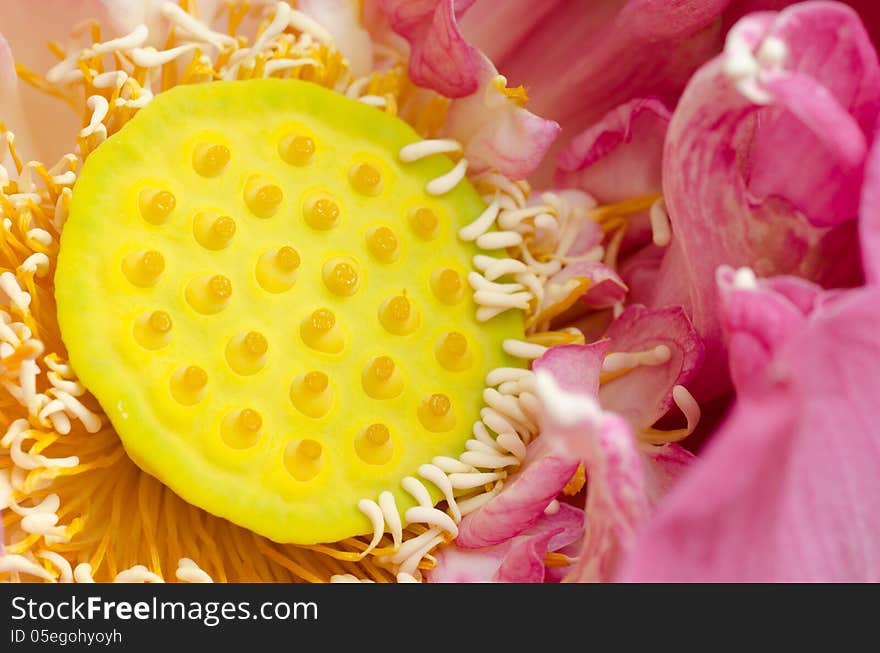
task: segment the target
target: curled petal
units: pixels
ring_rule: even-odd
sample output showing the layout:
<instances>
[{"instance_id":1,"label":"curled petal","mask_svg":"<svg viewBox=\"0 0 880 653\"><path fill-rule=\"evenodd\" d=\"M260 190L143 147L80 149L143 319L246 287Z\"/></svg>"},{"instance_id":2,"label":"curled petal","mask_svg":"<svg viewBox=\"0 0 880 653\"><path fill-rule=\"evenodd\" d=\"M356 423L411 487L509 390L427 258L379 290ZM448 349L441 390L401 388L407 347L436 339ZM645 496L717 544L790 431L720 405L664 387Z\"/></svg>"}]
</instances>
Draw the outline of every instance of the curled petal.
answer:
<instances>
[{"instance_id":1,"label":"curled petal","mask_svg":"<svg viewBox=\"0 0 880 653\"><path fill-rule=\"evenodd\" d=\"M701 456L701 462L678 483L640 534L639 542L622 567L619 578L626 581L769 582L880 581L880 440L875 399L880 395L880 342L875 329L880 320L880 289L871 287L850 291L818 310L778 348L771 361L753 381L757 391L741 395L733 412Z\"/></svg>"},{"instance_id":2,"label":"curled petal","mask_svg":"<svg viewBox=\"0 0 880 653\"><path fill-rule=\"evenodd\" d=\"M647 428L665 414L673 405L672 391L676 385L688 386L702 363L704 351L703 343L681 306L661 309L649 309L643 306L635 305L627 308L611 325L605 335L610 341L610 351L621 353L649 352L663 346L668 350L668 358L660 355L657 363L638 365L619 375L616 370L608 372L611 378L602 383L599 393L600 402L605 409L622 414L637 429Z\"/></svg>"},{"instance_id":3,"label":"curled petal","mask_svg":"<svg viewBox=\"0 0 880 653\"><path fill-rule=\"evenodd\" d=\"M450 98L467 96L478 90L478 51L466 42L460 33L457 24L457 17L472 4L474 0L381 0L381 6L386 15L393 30L407 39L411 47L409 74L415 84L432 89Z\"/></svg>"},{"instance_id":4,"label":"curled petal","mask_svg":"<svg viewBox=\"0 0 880 653\"><path fill-rule=\"evenodd\" d=\"M602 203L613 203L661 192L661 165L663 148L670 114L662 102L656 99L634 99L616 108L607 114L598 122L579 135L558 154L556 181L558 186L582 188Z\"/></svg>"},{"instance_id":5,"label":"curled petal","mask_svg":"<svg viewBox=\"0 0 880 653\"><path fill-rule=\"evenodd\" d=\"M473 170L478 171L493 168L514 179L526 178L540 163L548 149L558 135L560 129L558 124L535 115L521 106L519 98L509 96L504 92L506 81L487 58L481 55L478 59L478 89L471 95L453 101L449 110L446 129L449 135L464 143L464 154Z\"/></svg>"},{"instance_id":6,"label":"curled petal","mask_svg":"<svg viewBox=\"0 0 880 653\"><path fill-rule=\"evenodd\" d=\"M457 545L463 548L479 548L495 545L508 540L522 532L537 521L554 498L571 478L578 466L577 461L556 455L546 455L534 460L527 460L514 479L507 483L498 495L477 510L465 516L460 524Z\"/></svg>"}]
</instances>

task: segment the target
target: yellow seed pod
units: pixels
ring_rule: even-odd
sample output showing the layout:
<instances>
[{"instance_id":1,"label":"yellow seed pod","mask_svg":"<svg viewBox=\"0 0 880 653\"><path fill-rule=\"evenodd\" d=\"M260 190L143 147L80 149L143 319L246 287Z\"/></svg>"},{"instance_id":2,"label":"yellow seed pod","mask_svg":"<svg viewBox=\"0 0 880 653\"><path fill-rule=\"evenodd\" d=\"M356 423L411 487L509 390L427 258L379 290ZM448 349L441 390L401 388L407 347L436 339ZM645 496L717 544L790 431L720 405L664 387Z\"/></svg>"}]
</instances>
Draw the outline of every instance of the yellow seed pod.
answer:
<instances>
[{"instance_id":1,"label":"yellow seed pod","mask_svg":"<svg viewBox=\"0 0 880 653\"><path fill-rule=\"evenodd\" d=\"M480 324L465 278L479 249L454 235L486 209L481 197L466 179L441 197L425 194L426 183L450 171L454 164L442 154L403 164L397 152L421 138L402 120L312 83L274 78L180 86L160 94L88 157L79 176L62 236L55 282L61 334L79 378L100 403L133 460L190 503L273 540L306 544L335 541L372 532L371 523L357 504L388 490L402 514L415 503L400 483L438 456L459 457L481 412L486 374L493 369L523 364L503 353L502 341L523 338L523 316L513 310ZM441 501L441 491L428 484L432 500Z\"/></svg>"}]
</instances>

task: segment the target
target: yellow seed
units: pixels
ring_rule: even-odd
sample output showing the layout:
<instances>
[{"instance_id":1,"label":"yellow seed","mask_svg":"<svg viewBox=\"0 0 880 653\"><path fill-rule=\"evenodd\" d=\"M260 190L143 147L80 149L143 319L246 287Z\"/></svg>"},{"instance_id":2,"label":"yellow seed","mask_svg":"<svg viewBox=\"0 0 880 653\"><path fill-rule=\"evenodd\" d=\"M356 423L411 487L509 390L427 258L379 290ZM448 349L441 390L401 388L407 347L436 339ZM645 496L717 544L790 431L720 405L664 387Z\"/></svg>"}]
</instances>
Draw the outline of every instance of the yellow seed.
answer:
<instances>
[{"instance_id":1,"label":"yellow seed","mask_svg":"<svg viewBox=\"0 0 880 653\"><path fill-rule=\"evenodd\" d=\"M322 275L325 286L333 293L340 296L350 296L357 292L359 285L359 276L356 264L352 259L333 258L323 266Z\"/></svg>"},{"instance_id":2,"label":"yellow seed","mask_svg":"<svg viewBox=\"0 0 880 653\"><path fill-rule=\"evenodd\" d=\"M390 436L389 428L383 424L372 424L367 429L364 436L372 443L376 445L381 445L386 443Z\"/></svg>"},{"instance_id":3,"label":"yellow seed","mask_svg":"<svg viewBox=\"0 0 880 653\"><path fill-rule=\"evenodd\" d=\"M187 284L185 295L187 301L192 308L203 315L210 315L222 311L227 305L232 294L232 285L230 280L222 275L214 275L209 277L202 277L194 279Z\"/></svg>"},{"instance_id":4,"label":"yellow seed","mask_svg":"<svg viewBox=\"0 0 880 653\"><path fill-rule=\"evenodd\" d=\"M269 342L261 332L251 331L233 337L228 341L225 351L225 356L228 364L237 374L245 376L252 375L260 371L266 365Z\"/></svg>"},{"instance_id":5,"label":"yellow seed","mask_svg":"<svg viewBox=\"0 0 880 653\"><path fill-rule=\"evenodd\" d=\"M328 413L332 405L333 395L329 387L329 379L325 373L318 371L312 371L302 375L297 376L291 385L289 395L291 401L300 412L312 418L321 418Z\"/></svg>"},{"instance_id":6,"label":"yellow seed","mask_svg":"<svg viewBox=\"0 0 880 653\"><path fill-rule=\"evenodd\" d=\"M260 218L267 219L273 216L278 211L284 198L282 188L257 174L248 179L244 191L244 200L252 214Z\"/></svg>"},{"instance_id":7,"label":"yellow seed","mask_svg":"<svg viewBox=\"0 0 880 653\"><path fill-rule=\"evenodd\" d=\"M449 397L444 394L433 394L421 400L418 410L418 416L419 420L428 431L435 432L449 431L454 427L456 419Z\"/></svg>"},{"instance_id":8,"label":"yellow seed","mask_svg":"<svg viewBox=\"0 0 880 653\"><path fill-rule=\"evenodd\" d=\"M221 425L221 437L228 446L235 449L246 449L252 447L257 443L263 424L262 418L258 412L249 408L233 411L226 415Z\"/></svg>"},{"instance_id":9,"label":"yellow seed","mask_svg":"<svg viewBox=\"0 0 880 653\"><path fill-rule=\"evenodd\" d=\"M315 201L307 203L304 207L304 218L307 224L314 229L321 230L328 230L334 227L339 221L340 212L338 204L329 198L320 198Z\"/></svg>"},{"instance_id":10,"label":"yellow seed","mask_svg":"<svg viewBox=\"0 0 880 653\"><path fill-rule=\"evenodd\" d=\"M398 239L393 230L388 227L382 226L370 230L367 234L366 239L368 249L372 255L379 261L383 263L390 263L397 259L399 255L399 246Z\"/></svg>"},{"instance_id":11,"label":"yellow seed","mask_svg":"<svg viewBox=\"0 0 880 653\"><path fill-rule=\"evenodd\" d=\"M277 249L264 253L258 260L256 268L256 278L261 287L271 293L281 293L292 287L296 280L298 269L301 263L299 253L293 248L289 246L283 246Z\"/></svg>"},{"instance_id":12,"label":"yellow seed","mask_svg":"<svg viewBox=\"0 0 880 653\"><path fill-rule=\"evenodd\" d=\"M170 387L172 395L177 402L183 405L193 405L199 402L204 396L208 380L207 373L201 368L197 366L188 366L179 369L172 375Z\"/></svg>"},{"instance_id":13,"label":"yellow seed","mask_svg":"<svg viewBox=\"0 0 880 653\"><path fill-rule=\"evenodd\" d=\"M439 224L439 220L436 214L432 209L425 207L420 207L410 213L410 221L411 227L417 236L425 240L431 240L437 236Z\"/></svg>"},{"instance_id":14,"label":"yellow seed","mask_svg":"<svg viewBox=\"0 0 880 653\"><path fill-rule=\"evenodd\" d=\"M200 212L195 218L193 224L194 237L199 244L209 250L219 250L225 248L231 241L236 231L236 223L230 216L219 215L209 212Z\"/></svg>"},{"instance_id":15,"label":"yellow seed","mask_svg":"<svg viewBox=\"0 0 880 653\"><path fill-rule=\"evenodd\" d=\"M139 250L126 256L122 264L123 272L130 283L139 287L149 287L155 284L165 268L164 256L160 252L153 250Z\"/></svg>"},{"instance_id":16,"label":"yellow seed","mask_svg":"<svg viewBox=\"0 0 880 653\"><path fill-rule=\"evenodd\" d=\"M393 444L390 437L390 432L387 425L376 423L365 428L356 439L354 444L357 455L363 462L373 465L381 465L387 463L393 455Z\"/></svg>"},{"instance_id":17,"label":"yellow seed","mask_svg":"<svg viewBox=\"0 0 880 653\"><path fill-rule=\"evenodd\" d=\"M298 481L305 482L315 477L321 470L323 462L323 446L318 442L311 439L304 439L299 441L290 442L284 450L283 459L287 471Z\"/></svg>"},{"instance_id":18,"label":"yellow seed","mask_svg":"<svg viewBox=\"0 0 880 653\"><path fill-rule=\"evenodd\" d=\"M390 399L396 397L402 392L404 385L404 378L391 358L383 355L370 360L363 370L361 378L364 391L370 397L376 399Z\"/></svg>"},{"instance_id":19,"label":"yellow seed","mask_svg":"<svg viewBox=\"0 0 880 653\"><path fill-rule=\"evenodd\" d=\"M156 225L160 225L165 223L176 206L176 198L171 192L162 190L152 189L143 189L139 195L139 208L141 216L146 222Z\"/></svg>"},{"instance_id":20,"label":"yellow seed","mask_svg":"<svg viewBox=\"0 0 880 653\"><path fill-rule=\"evenodd\" d=\"M406 335L415 331L419 324L419 315L411 301L404 294L387 299L379 307L379 320L383 327L389 332L396 335Z\"/></svg>"},{"instance_id":21,"label":"yellow seed","mask_svg":"<svg viewBox=\"0 0 880 653\"><path fill-rule=\"evenodd\" d=\"M335 316L329 309L318 309L308 316L300 325L300 335L304 343L311 348L329 354L338 354L345 348L345 339L343 331L336 322Z\"/></svg>"},{"instance_id":22,"label":"yellow seed","mask_svg":"<svg viewBox=\"0 0 880 653\"><path fill-rule=\"evenodd\" d=\"M162 348L170 342L173 324L171 316L166 312L161 310L157 310L149 314L144 315L137 319L134 326L134 336L140 345L147 349L154 350Z\"/></svg>"},{"instance_id":23,"label":"yellow seed","mask_svg":"<svg viewBox=\"0 0 880 653\"><path fill-rule=\"evenodd\" d=\"M432 291L439 300L447 304L456 304L464 297L464 283L459 273L451 268L444 268L433 272L430 281Z\"/></svg>"},{"instance_id":24,"label":"yellow seed","mask_svg":"<svg viewBox=\"0 0 880 653\"><path fill-rule=\"evenodd\" d=\"M364 195L375 196L382 190L382 176L380 171L373 165L366 163L362 163L353 165L349 172L349 179L351 184L355 190Z\"/></svg>"},{"instance_id":25,"label":"yellow seed","mask_svg":"<svg viewBox=\"0 0 880 653\"><path fill-rule=\"evenodd\" d=\"M283 160L289 164L297 166L303 166L308 164L313 158L315 151L315 145L312 139L306 136L295 134L291 134L281 140L278 147L279 154Z\"/></svg>"},{"instance_id":26,"label":"yellow seed","mask_svg":"<svg viewBox=\"0 0 880 653\"><path fill-rule=\"evenodd\" d=\"M230 160L231 152L226 146L219 144L203 143L196 146L193 151L192 160L192 164L195 171L200 175L204 177L215 177L223 172Z\"/></svg>"},{"instance_id":27,"label":"yellow seed","mask_svg":"<svg viewBox=\"0 0 880 653\"><path fill-rule=\"evenodd\" d=\"M473 361L473 356L469 349L468 342L464 335L458 332L450 332L441 337L435 346L435 357L442 367L450 371L461 371L470 367Z\"/></svg>"},{"instance_id":28,"label":"yellow seed","mask_svg":"<svg viewBox=\"0 0 880 653\"><path fill-rule=\"evenodd\" d=\"M314 371L305 375L304 382L305 387L311 392L316 393L321 393L328 387L328 376L322 372Z\"/></svg>"}]
</instances>

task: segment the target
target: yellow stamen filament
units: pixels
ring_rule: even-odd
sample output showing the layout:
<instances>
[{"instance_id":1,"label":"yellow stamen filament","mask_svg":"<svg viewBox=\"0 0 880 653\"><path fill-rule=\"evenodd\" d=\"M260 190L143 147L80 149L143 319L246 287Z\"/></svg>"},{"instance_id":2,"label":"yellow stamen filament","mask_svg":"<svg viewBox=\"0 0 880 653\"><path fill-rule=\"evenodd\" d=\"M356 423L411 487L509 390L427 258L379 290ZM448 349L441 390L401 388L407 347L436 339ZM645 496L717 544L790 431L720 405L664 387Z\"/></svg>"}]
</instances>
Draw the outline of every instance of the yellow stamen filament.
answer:
<instances>
[{"instance_id":1,"label":"yellow stamen filament","mask_svg":"<svg viewBox=\"0 0 880 653\"><path fill-rule=\"evenodd\" d=\"M287 444L284 454L284 464L288 472L298 481L306 482L314 478L320 472L323 462L323 448L320 443L312 439L305 439Z\"/></svg>"},{"instance_id":2,"label":"yellow stamen filament","mask_svg":"<svg viewBox=\"0 0 880 653\"><path fill-rule=\"evenodd\" d=\"M468 369L473 363L473 355L468 345L466 337L462 334L458 332L451 332L440 337L435 345L435 356L438 362L446 369L450 371L462 371Z\"/></svg>"},{"instance_id":3,"label":"yellow stamen filament","mask_svg":"<svg viewBox=\"0 0 880 653\"><path fill-rule=\"evenodd\" d=\"M268 219L275 215L282 203L284 198L283 191L279 186L260 176L255 175L247 180L244 191L244 200L250 211L256 216L263 219Z\"/></svg>"},{"instance_id":4,"label":"yellow stamen filament","mask_svg":"<svg viewBox=\"0 0 880 653\"><path fill-rule=\"evenodd\" d=\"M304 166L311 162L315 153L315 146L314 142L310 137L298 134L292 134L287 136L280 141L278 150L281 157L284 161L291 165L298 166Z\"/></svg>"},{"instance_id":5,"label":"yellow stamen filament","mask_svg":"<svg viewBox=\"0 0 880 653\"><path fill-rule=\"evenodd\" d=\"M346 258L335 258L326 262L322 269L322 277L325 285L331 293L340 296L350 296L356 293L358 289L360 280L357 263L354 260Z\"/></svg>"},{"instance_id":6,"label":"yellow stamen filament","mask_svg":"<svg viewBox=\"0 0 880 653\"><path fill-rule=\"evenodd\" d=\"M134 328L134 336L138 343L146 349L155 350L159 349L167 345L171 341L173 324L171 316L166 312L158 310L142 316L136 320Z\"/></svg>"},{"instance_id":7,"label":"yellow stamen filament","mask_svg":"<svg viewBox=\"0 0 880 653\"><path fill-rule=\"evenodd\" d=\"M418 418L421 423L428 431L435 432L442 432L450 430L455 426L455 414L448 396L441 394L432 394L421 401L418 408Z\"/></svg>"},{"instance_id":8,"label":"yellow stamen filament","mask_svg":"<svg viewBox=\"0 0 880 653\"><path fill-rule=\"evenodd\" d=\"M400 252L398 238L392 229L388 227L382 226L370 230L366 237L367 247L374 258L383 263L393 263L399 256Z\"/></svg>"},{"instance_id":9,"label":"yellow stamen filament","mask_svg":"<svg viewBox=\"0 0 880 653\"><path fill-rule=\"evenodd\" d=\"M165 269L165 263L164 258L160 252L153 250L140 250L130 254L123 259L122 269L129 282L136 286L146 288L154 285Z\"/></svg>"},{"instance_id":10,"label":"yellow stamen filament","mask_svg":"<svg viewBox=\"0 0 880 653\"><path fill-rule=\"evenodd\" d=\"M365 393L373 399L391 399L398 396L403 391L405 380L403 375L394 362L392 358L383 355L370 360L362 372L361 381Z\"/></svg>"},{"instance_id":11,"label":"yellow stamen filament","mask_svg":"<svg viewBox=\"0 0 880 653\"><path fill-rule=\"evenodd\" d=\"M312 418L320 418L327 414L332 406L333 394L329 386L329 379L325 373L318 371L312 371L296 377L291 385L290 392L290 400L298 411Z\"/></svg>"},{"instance_id":12,"label":"yellow stamen filament","mask_svg":"<svg viewBox=\"0 0 880 653\"><path fill-rule=\"evenodd\" d=\"M392 458L394 450L388 427L383 424L376 423L369 426L363 430L355 440L355 450L359 458L369 465L382 465L386 463Z\"/></svg>"},{"instance_id":13,"label":"yellow stamen filament","mask_svg":"<svg viewBox=\"0 0 880 653\"><path fill-rule=\"evenodd\" d=\"M231 155L229 148L222 144L208 143L201 143L194 148L192 156L192 164L196 173L204 177L215 177L221 174L230 161Z\"/></svg>"},{"instance_id":14,"label":"yellow stamen filament","mask_svg":"<svg viewBox=\"0 0 880 653\"><path fill-rule=\"evenodd\" d=\"M307 224L312 228L318 230L329 230L338 224L340 216L339 205L331 199L323 197L305 204L303 208L304 218Z\"/></svg>"},{"instance_id":15,"label":"yellow stamen filament","mask_svg":"<svg viewBox=\"0 0 880 653\"><path fill-rule=\"evenodd\" d=\"M527 337L527 341L531 343L547 347L571 344L585 344L585 339L583 334L575 330L569 331L559 330L555 331L536 332L531 334Z\"/></svg>"},{"instance_id":16,"label":"yellow stamen filament","mask_svg":"<svg viewBox=\"0 0 880 653\"><path fill-rule=\"evenodd\" d=\"M582 489L586 482L586 475L583 463L580 463L572 477L564 487L562 493L568 496L573 496L579 492Z\"/></svg>"},{"instance_id":17,"label":"yellow stamen filament","mask_svg":"<svg viewBox=\"0 0 880 653\"><path fill-rule=\"evenodd\" d=\"M262 419L259 413L252 409L247 408L231 412L225 417L221 426L221 436L224 442L233 449L246 449L254 446L258 441L262 424Z\"/></svg>"},{"instance_id":18,"label":"yellow stamen filament","mask_svg":"<svg viewBox=\"0 0 880 653\"><path fill-rule=\"evenodd\" d=\"M172 395L177 402L183 405L189 406L197 404L204 398L207 387L208 379L207 373L201 368L197 366L187 366L178 369L171 378L170 386Z\"/></svg>"},{"instance_id":19,"label":"yellow stamen filament","mask_svg":"<svg viewBox=\"0 0 880 653\"><path fill-rule=\"evenodd\" d=\"M160 225L166 222L176 206L176 197L170 192L165 190L153 189L143 189L139 195L139 206L140 214L146 222L156 225Z\"/></svg>"},{"instance_id":20,"label":"yellow stamen filament","mask_svg":"<svg viewBox=\"0 0 880 653\"><path fill-rule=\"evenodd\" d=\"M437 215L432 209L425 207L419 207L410 213L409 221L412 229L415 234L422 239L427 240L431 240L437 237L439 229L439 220Z\"/></svg>"},{"instance_id":21,"label":"yellow stamen filament","mask_svg":"<svg viewBox=\"0 0 880 653\"><path fill-rule=\"evenodd\" d=\"M444 268L434 272L431 277L431 288L435 296L443 303L453 305L463 300L465 287L460 274L456 271L450 268Z\"/></svg>"},{"instance_id":22,"label":"yellow stamen filament","mask_svg":"<svg viewBox=\"0 0 880 653\"><path fill-rule=\"evenodd\" d=\"M188 303L193 309L202 314L209 315L220 312L227 306L232 294L232 285L230 280L222 275L214 275L194 279L188 283L185 292L185 296Z\"/></svg>"},{"instance_id":23,"label":"yellow stamen filament","mask_svg":"<svg viewBox=\"0 0 880 653\"><path fill-rule=\"evenodd\" d=\"M221 250L228 246L236 232L236 222L230 217L207 212L200 212L196 217L193 223L193 231L196 241L202 246L210 250Z\"/></svg>"},{"instance_id":24,"label":"yellow stamen filament","mask_svg":"<svg viewBox=\"0 0 880 653\"><path fill-rule=\"evenodd\" d=\"M328 309L317 309L302 322L300 328L300 334L303 341L310 348L329 354L337 354L343 351L345 344L345 338L341 328L337 322L334 313Z\"/></svg>"},{"instance_id":25,"label":"yellow stamen filament","mask_svg":"<svg viewBox=\"0 0 880 653\"><path fill-rule=\"evenodd\" d=\"M407 296L403 294L385 300L379 307L379 320L387 332L397 335L407 335L415 331L419 325L419 313Z\"/></svg>"},{"instance_id":26,"label":"yellow stamen filament","mask_svg":"<svg viewBox=\"0 0 880 653\"><path fill-rule=\"evenodd\" d=\"M260 256L256 268L256 278L261 287L270 293L281 293L292 287L296 280L301 261L299 254L295 249L289 246L283 246L277 249L267 252Z\"/></svg>"},{"instance_id":27,"label":"yellow stamen filament","mask_svg":"<svg viewBox=\"0 0 880 653\"><path fill-rule=\"evenodd\" d=\"M225 350L225 358L231 369L239 375L246 376L257 374L266 364L269 344L265 336L257 331L250 331L238 335L229 340Z\"/></svg>"},{"instance_id":28,"label":"yellow stamen filament","mask_svg":"<svg viewBox=\"0 0 880 653\"><path fill-rule=\"evenodd\" d=\"M362 163L353 165L349 172L349 179L352 186L356 191L364 195L371 196L378 195L382 189L382 173L374 166L367 163Z\"/></svg>"}]
</instances>

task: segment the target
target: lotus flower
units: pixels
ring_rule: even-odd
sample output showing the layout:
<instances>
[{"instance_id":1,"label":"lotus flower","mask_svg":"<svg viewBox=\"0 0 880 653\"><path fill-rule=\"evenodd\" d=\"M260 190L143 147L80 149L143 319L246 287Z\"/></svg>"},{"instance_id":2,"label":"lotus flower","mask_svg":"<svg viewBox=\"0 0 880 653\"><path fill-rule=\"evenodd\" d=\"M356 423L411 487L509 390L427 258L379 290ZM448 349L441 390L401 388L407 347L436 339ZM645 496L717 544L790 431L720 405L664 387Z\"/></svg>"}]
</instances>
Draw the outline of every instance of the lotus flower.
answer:
<instances>
[{"instance_id":1,"label":"lotus flower","mask_svg":"<svg viewBox=\"0 0 880 653\"><path fill-rule=\"evenodd\" d=\"M626 0L592 3L449 0L301 0L297 3L129 2L43 2L41 21L21 2L6 2L0 14L0 119L8 133L0 171L4 218L0 283L0 379L7 394L0 404L0 506L4 511L0 578L132 582L239 580L502 582L878 580L879 423L869 400L879 391L880 342L871 328L880 309L880 154L874 138L880 104L880 69L874 44L880 19L872 3L762 0ZM357 504L373 531L334 542L282 544L185 501L130 460L102 407L76 377L60 339L51 277L80 166L153 98L173 86L266 75L308 80L397 116L452 159L485 201L486 210L457 233L463 243L500 243L502 257L476 256L469 279L481 324L515 309L524 315L525 339L504 346L532 365L488 371L479 418L463 452L423 461L402 483L414 507L398 511L395 487ZM119 537L122 504L136 506L129 537ZM77 110L63 114L59 97Z\"/></svg>"}]
</instances>

